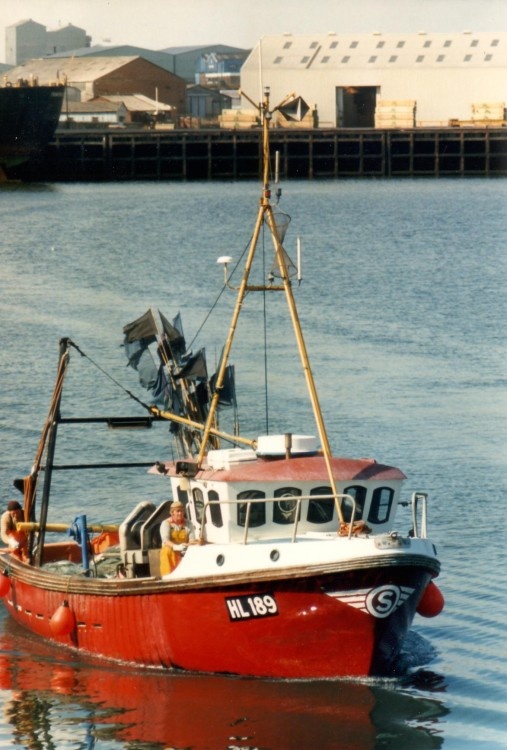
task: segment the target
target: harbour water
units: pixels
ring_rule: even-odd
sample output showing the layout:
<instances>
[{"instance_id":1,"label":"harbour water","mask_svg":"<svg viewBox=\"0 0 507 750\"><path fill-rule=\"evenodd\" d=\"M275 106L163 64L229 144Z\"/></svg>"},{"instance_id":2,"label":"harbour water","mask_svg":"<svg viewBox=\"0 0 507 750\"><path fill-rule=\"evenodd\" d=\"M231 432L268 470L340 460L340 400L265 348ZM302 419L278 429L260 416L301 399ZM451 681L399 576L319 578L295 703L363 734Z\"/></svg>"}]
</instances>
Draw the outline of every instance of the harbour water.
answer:
<instances>
[{"instance_id":1,"label":"harbour water","mask_svg":"<svg viewBox=\"0 0 507 750\"><path fill-rule=\"evenodd\" d=\"M344 750L500 750L507 747L507 609L506 554L507 396L505 325L507 315L507 181L480 179L293 182L284 185L280 207L293 217L284 247L295 258L296 236L302 236L304 280L295 292L333 452L372 457L400 467L407 475L405 499L416 489L429 493L429 530L443 563L439 584L447 600L444 612L432 621L416 617L395 677L386 680L290 682L129 670L57 651L20 630L0 611L0 747L33 750L160 750L164 748L271 750L314 747ZM206 346L209 361L219 357L233 295L219 297L223 274L215 259L226 254L238 259L247 244L256 214L259 189L255 183L0 185L0 320L2 335L0 363L0 498L3 506L13 496L12 481L30 470L52 391L60 337L68 336L115 380L100 378L88 361L68 383L75 396L64 404L69 416L140 413L116 383L145 398L121 351L122 327L152 306L170 317L182 312L187 343L199 332L193 347ZM58 505L50 509L50 520L70 521L85 508L90 520L120 521L139 499L165 500L159 481L152 489L143 469L126 473L120 485L84 472L78 481L58 477ZM281 303L275 302L269 329L269 362L287 372L269 381L270 428L308 429L303 379L294 377L298 356L288 343ZM263 351L253 348L253 335L263 330L262 309L257 304L242 323L246 341L233 348L242 431L255 436L265 430L264 392L257 366L264 363ZM170 437L164 429L121 437L137 460L164 459ZM101 450L112 453L125 446L109 432ZM80 436L80 453L91 453L92 436ZM406 531L409 521L400 508L400 529ZM206 319L214 304L225 315Z\"/></svg>"}]
</instances>

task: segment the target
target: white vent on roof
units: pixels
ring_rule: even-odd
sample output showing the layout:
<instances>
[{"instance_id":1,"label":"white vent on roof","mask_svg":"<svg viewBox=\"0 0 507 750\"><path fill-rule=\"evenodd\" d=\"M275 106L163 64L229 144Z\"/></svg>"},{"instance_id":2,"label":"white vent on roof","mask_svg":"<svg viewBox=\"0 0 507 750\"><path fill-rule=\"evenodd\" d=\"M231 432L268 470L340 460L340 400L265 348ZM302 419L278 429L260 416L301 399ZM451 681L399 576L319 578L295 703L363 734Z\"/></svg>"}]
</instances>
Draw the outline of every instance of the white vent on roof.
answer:
<instances>
[{"instance_id":1,"label":"white vent on roof","mask_svg":"<svg viewBox=\"0 0 507 750\"><path fill-rule=\"evenodd\" d=\"M247 461L252 461L256 459L256 454L254 450L250 449L233 448L231 449L226 449L210 450L207 455L207 463L209 467L216 470L223 469L229 469L231 465Z\"/></svg>"},{"instance_id":2,"label":"white vent on roof","mask_svg":"<svg viewBox=\"0 0 507 750\"><path fill-rule=\"evenodd\" d=\"M290 454L293 456L304 454L316 453L317 449L317 440L315 436L301 435L285 435L276 435L260 436L257 441L257 455L262 456L284 456L287 451L287 439L290 439Z\"/></svg>"}]
</instances>

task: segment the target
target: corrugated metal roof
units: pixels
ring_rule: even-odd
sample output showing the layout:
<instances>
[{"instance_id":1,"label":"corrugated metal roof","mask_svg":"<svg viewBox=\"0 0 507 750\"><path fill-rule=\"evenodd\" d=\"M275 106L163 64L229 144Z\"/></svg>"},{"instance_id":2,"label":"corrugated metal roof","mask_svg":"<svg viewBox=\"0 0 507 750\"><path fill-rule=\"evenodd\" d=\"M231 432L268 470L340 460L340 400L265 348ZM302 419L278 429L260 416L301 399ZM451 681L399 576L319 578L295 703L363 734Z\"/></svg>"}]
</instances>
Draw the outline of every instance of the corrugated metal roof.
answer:
<instances>
[{"instance_id":1,"label":"corrugated metal roof","mask_svg":"<svg viewBox=\"0 0 507 750\"><path fill-rule=\"evenodd\" d=\"M120 107L120 102L111 102L105 99L96 99L88 102L69 101L62 112L62 116L65 116L67 112L70 113L94 113L117 112Z\"/></svg>"},{"instance_id":2,"label":"corrugated metal roof","mask_svg":"<svg viewBox=\"0 0 507 750\"><path fill-rule=\"evenodd\" d=\"M210 52L239 53L248 53L250 49L239 48L221 44L211 44L207 45L199 45L172 47L165 48L158 51L173 55L186 54L190 52L197 52L205 50L209 50Z\"/></svg>"},{"instance_id":3,"label":"corrugated metal roof","mask_svg":"<svg viewBox=\"0 0 507 750\"><path fill-rule=\"evenodd\" d=\"M165 111L169 112L173 110L173 106L159 102L141 94L134 95L112 95L102 96L101 99L114 103L123 103L129 112L135 111L144 112Z\"/></svg>"},{"instance_id":4,"label":"corrugated metal roof","mask_svg":"<svg viewBox=\"0 0 507 750\"><path fill-rule=\"evenodd\" d=\"M263 37L253 55L261 48L263 69L291 69L296 70L347 67L351 68L392 67L404 68L433 67L482 67L486 65L497 67L507 66L507 34L503 32L419 33L415 34L391 33L379 33L366 34L318 34L296 35L288 34Z\"/></svg>"}]
</instances>

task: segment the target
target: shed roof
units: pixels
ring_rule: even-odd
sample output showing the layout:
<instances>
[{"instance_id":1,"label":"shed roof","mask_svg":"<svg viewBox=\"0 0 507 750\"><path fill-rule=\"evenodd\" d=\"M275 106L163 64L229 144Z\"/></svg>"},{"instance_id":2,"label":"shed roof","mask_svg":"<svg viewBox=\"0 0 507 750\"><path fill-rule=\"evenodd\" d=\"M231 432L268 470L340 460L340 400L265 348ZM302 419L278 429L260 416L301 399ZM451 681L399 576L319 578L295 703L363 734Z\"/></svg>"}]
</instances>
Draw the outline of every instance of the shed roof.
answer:
<instances>
[{"instance_id":1,"label":"shed roof","mask_svg":"<svg viewBox=\"0 0 507 750\"><path fill-rule=\"evenodd\" d=\"M9 71L9 77L13 80L20 78L28 79L32 76L38 77L40 83L59 80L63 81L65 77L69 82L78 81L94 81L136 60L142 59L138 56L98 57L87 57L43 58L30 60L20 66L14 68Z\"/></svg>"},{"instance_id":2,"label":"shed roof","mask_svg":"<svg viewBox=\"0 0 507 750\"><path fill-rule=\"evenodd\" d=\"M105 99L98 98L87 102L75 101L69 101L65 108L65 111L62 111L62 116L65 116L66 112L73 113L92 113L117 112L121 106L121 102L111 102Z\"/></svg>"},{"instance_id":3,"label":"shed roof","mask_svg":"<svg viewBox=\"0 0 507 750\"><path fill-rule=\"evenodd\" d=\"M123 95L109 95L100 97L100 99L113 103L123 103L128 111L148 112L163 111L169 112L174 109L172 106L152 99L142 94L128 95Z\"/></svg>"}]
</instances>

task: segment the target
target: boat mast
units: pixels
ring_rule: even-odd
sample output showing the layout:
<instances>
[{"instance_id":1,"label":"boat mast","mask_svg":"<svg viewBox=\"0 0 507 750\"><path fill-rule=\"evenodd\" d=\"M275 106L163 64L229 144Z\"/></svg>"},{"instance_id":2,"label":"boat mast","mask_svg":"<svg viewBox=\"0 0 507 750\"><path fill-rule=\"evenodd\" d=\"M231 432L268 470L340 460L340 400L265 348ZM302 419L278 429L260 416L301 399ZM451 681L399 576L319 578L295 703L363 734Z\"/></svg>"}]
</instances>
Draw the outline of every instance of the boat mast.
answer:
<instances>
[{"instance_id":1,"label":"boat mast","mask_svg":"<svg viewBox=\"0 0 507 750\"><path fill-rule=\"evenodd\" d=\"M202 463L216 410L235 331L246 292L260 287L248 287L248 281L260 231L264 221L268 225L273 241L278 267L283 287L265 286L260 288L267 291L283 290L286 297L316 423L332 491L336 499L337 493L336 486L332 471L331 461L332 455L315 384L301 327L289 276L285 254L276 223L273 208L270 202L271 193L270 186L270 170L269 127L272 114L269 108L269 88L264 91L264 102L257 107L261 114L263 131L263 188L257 218L241 283L238 290L236 303L217 379L216 389L212 399L202 441L201 449L197 461L198 467ZM335 500L340 522L344 522L339 502Z\"/></svg>"},{"instance_id":2,"label":"boat mast","mask_svg":"<svg viewBox=\"0 0 507 750\"><path fill-rule=\"evenodd\" d=\"M32 514L38 475L41 467L40 462L44 448L46 449L46 458L44 468L44 479L39 520L38 539L35 564L39 567L42 565L51 483L58 425L60 421L60 406L65 374L69 361L69 349L72 342L67 338L62 338L60 342L59 360L57 376L50 408L43 433L42 444L39 449L40 457L37 465L31 472L35 474L34 489L30 504L29 515L25 515L25 521L29 520ZM27 510L25 505L25 514Z\"/></svg>"}]
</instances>

